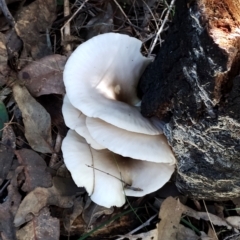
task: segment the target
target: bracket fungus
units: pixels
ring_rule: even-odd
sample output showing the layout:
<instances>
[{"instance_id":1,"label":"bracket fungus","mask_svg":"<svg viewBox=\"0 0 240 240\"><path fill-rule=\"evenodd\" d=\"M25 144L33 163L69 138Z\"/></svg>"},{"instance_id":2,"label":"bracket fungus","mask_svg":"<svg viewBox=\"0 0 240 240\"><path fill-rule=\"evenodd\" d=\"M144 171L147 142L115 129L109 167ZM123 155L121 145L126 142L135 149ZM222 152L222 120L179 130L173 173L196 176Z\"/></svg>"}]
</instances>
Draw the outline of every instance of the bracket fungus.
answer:
<instances>
[{"instance_id":1,"label":"bracket fungus","mask_svg":"<svg viewBox=\"0 0 240 240\"><path fill-rule=\"evenodd\" d=\"M105 207L122 206L125 202L125 196L143 196L160 188L169 180L174 170L175 158L162 132L161 125L154 119L144 118L141 114L139 108L141 102L137 96L136 89L140 76L152 59L144 57L140 52L141 41L123 34L107 33L95 37L80 45L72 54L66 64L64 71L64 82L66 90L62 111L66 124L70 129L62 144L64 161L78 187L84 187L94 202Z\"/></svg>"}]
</instances>

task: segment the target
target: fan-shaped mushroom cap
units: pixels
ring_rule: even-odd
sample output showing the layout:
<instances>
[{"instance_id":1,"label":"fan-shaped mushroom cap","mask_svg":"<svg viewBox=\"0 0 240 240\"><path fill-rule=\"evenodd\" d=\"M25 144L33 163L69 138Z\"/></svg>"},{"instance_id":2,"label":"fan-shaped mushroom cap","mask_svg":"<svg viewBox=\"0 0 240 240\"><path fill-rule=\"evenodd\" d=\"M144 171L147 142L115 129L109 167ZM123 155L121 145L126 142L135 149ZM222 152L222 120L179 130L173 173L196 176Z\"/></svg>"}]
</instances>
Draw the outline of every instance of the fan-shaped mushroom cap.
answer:
<instances>
[{"instance_id":1,"label":"fan-shaped mushroom cap","mask_svg":"<svg viewBox=\"0 0 240 240\"><path fill-rule=\"evenodd\" d=\"M95 141L91 136L86 126L86 117L82 112L77 109L73 107L68 98L66 94L63 101L62 111L65 123L70 129L74 130L80 135L86 139L87 143L88 143L95 149L103 149L106 148L102 146Z\"/></svg>"},{"instance_id":2,"label":"fan-shaped mushroom cap","mask_svg":"<svg viewBox=\"0 0 240 240\"><path fill-rule=\"evenodd\" d=\"M116 206L121 207L125 202L125 194L129 196L143 196L160 188L169 180L174 170L174 166L166 164L156 163L141 161L123 157L115 154L107 150L102 150L98 151L91 148L84 139L73 130L69 130L68 134L63 141L62 148L64 157L64 161L74 180L78 187L84 186L94 202L100 205L107 207ZM126 184L130 185L133 187L124 189Z\"/></svg>"},{"instance_id":3,"label":"fan-shaped mushroom cap","mask_svg":"<svg viewBox=\"0 0 240 240\"><path fill-rule=\"evenodd\" d=\"M141 197L145 195L153 192L159 189L168 182L175 169L176 166L163 163L157 163L145 161L140 161L133 159L125 159L125 162L122 163L123 164L125 163L125 169L121 171L125 182L131 182L131 184L134 188L125 188L124 192L126 196ZM135 188L140 188L142 191L135 190Z\"/></svg>"},{"instance_id":4,"label":"fan-shaped mushroom cap","mask_svg":"<svg viewBox=\"0 0 240 240\"><path fill-rule=\"evenodd\" d=\"M97 118L91 118L87 117L86 122L87 127L92 138L101 145L104 146L115 153L119 154L125 157L130 157L136 159L149 161L153 162L175 164L175 158L170 148L164 135L148 135L139 133L131 132L118 128Z\"/></svg>"},{"instance_id":5,"label":"fan-shaped mushroom cap","mask_svg":"<svg viewBox=\"0 0 240 240\"><path fill-rule=\"evenodd\" d=\"M64 83L66 87L66 91L70 101L73 106L83 112L85 116L99 118L111 124L123 129L130 131L153 135L161 134L161 129L154 125L150 120L143 117L137 108L133 106L139 102L136 93L137 84L140 77L144 70L151 60L142 56L140 52L141 42L137 39L122 34L112 33L107 33L95 37L80 45L72 54L65 65L64 74Z\"/></svg>"}]
</instances>

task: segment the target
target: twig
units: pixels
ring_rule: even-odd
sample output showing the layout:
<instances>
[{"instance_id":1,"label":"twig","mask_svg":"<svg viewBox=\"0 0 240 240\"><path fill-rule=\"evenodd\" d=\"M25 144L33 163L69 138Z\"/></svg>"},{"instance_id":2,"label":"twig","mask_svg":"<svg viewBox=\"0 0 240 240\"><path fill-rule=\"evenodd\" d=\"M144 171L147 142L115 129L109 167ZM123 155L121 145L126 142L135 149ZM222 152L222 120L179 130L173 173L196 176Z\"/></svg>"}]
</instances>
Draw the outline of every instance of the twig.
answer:
<instances>
[{"instance_id":1,"label":"twig","mask_svg":"<svg viewBox=\"0 0 240 240\"><path fill-rule=\"evenodd\" d=\"M0 7L7 21L10 25L10 26L14 28L15 26L15 21L12 15L9 10L5 1L6 0L0 0Z\"/></svg>"},{"instance_id":2,"label":"twig","mask_svg":"<svg viewBox=\"0 0 240 240\"><path fill-rule=\"evenodd\" d=\"M124 236L117 239L115 240L122 240L126 238L126 236L129 236L140 230L145 227L149 225L150 225L150 223L152 220L153 219L159 215L157 214L154 215L145 222L130 232L128 233Z\"/></svg>"},{"instance_id":3,"label":"twig","mask_svg":"<svg viewBox=\"0 0 240 240\"><path fill-rule=\"evenodd\" d=\"M66 25L65 23L64 34L64 39L69 39L70 35L71 35L70 30L70 22L67 21ZM70 13L69 0L64 0L64 17L66 17L70 15ZM70 53L71 51L71 45L69 44L68 44L64 45L64 46L66 53Z\"/></svg>"},{"instance_id":4,"label":"twig","mask_svg":"<svg viewBox=\"0 0 240 240\"><path fill-rule=\"evenodd\" d=\"M174 6L175 0L172 0L168 10L164 19L161 26L158 31L155 38L153 43L148 54L148 56L150 56L154 48L161 33L162 32L167 21L171 10L172 10L173 6Z\"/></svg>"},{"instance_id":5,"label":"twig","mask_svg":"<svg viewBox=\"0 0 240 240\"><path fill-rule=\"evenodd\" d=\"M111 174L101 170L92 166L86 164L87 167L93 168L93 169L101 172L106 174L107 175L108 175L115 178L124 184L124 188L130 189L134 191L143 191L142 189L137 187L133 187L121 179ZM121 173L120 174L121 176Z\"/></svg>"},{"instance_id":6,"label":"twig","mask_svg":"<svg viewBox=\"0 0 240 240\"><path fill-rule=\"evenodd\" d=\"M122 8L116 0L113 0L114 2L122 13L126 19L128 23L132 26L133 25L128 17L125 13ZM133 28L136 34L140 37L141 37L140 33L134 28ZM145 49L146 50L147 50L144 44L143 46Z\"/></svg>"},{"instance_id":7,"label":"twig","mask_svg":"<svg viewBox=\"0 0 240 240\"><path fill-rule=\"evenodd\" d=\"M8 180L1 189L0 192L0 196L1 196L3 192L9 184L10 182L10 180Z\"/></svg>"},{"instance_id":8,"label":"twig","mask_svg":"<svg viewBox=\"0 0 240 240\"><path fill-rule=\"evenodd\" d=\"M65 29L65 28L76 15L84 6L88 1L89 0L85 0L77 10L71 17L71 19L70 17L61 29L60 32L61 30L61 34L62 44L64 40L63 29Z\"/></svg>"},{"instance_id":9,"label":"twig","mask_svg":"<svg viewBox=\"0 0 240 240\"><path fill-rule=\"evenodd\" d=\"M55 147L54 148L54 152L51 157L49 164L49 167L53 167L56 163L58 159L58 154L61 148L62 138L60 134L58 132L56 139Z\"/></svg>"},{"instance_id":10,"label":"twig","mask_svg":"<svg viewBox=\"0 0 240 240\"><path fill-rule=\"evenodd\" d=\"M155 23L157 31L159 29L157 21L151 9L148 5L144 0L141 1L146 5L146 9L147 8ZM148 15L150 14L146 13L144 14L148 14Z\"/></svg>"},{"instance_id":11,"label":"twig","mask_svg":"<svg viewBox=\"0 0 240 240\"><path fill-rule=\"evenodd\" d=\"M218 236L217 235L213 224L208 211L204 200L203 199L203 203L206 211L211 225L213 230L216 237L217 240L218 238Z\"/></svg>"}]
</instances>

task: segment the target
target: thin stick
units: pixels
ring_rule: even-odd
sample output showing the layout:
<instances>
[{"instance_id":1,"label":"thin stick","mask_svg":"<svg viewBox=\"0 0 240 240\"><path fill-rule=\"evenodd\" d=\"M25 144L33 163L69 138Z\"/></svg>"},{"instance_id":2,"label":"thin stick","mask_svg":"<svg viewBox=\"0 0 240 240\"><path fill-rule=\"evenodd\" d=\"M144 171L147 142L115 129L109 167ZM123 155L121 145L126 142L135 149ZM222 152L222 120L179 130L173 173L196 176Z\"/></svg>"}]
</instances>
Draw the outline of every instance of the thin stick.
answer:
<instances>
[{"instance_id":1,"label":"thin stick","mask_svg":"<svg viewBox=\"0 0 240 240\"><path fill-rule=\"evenodd\" d=\"M70 15L70 9L69 0L64 0L64 17L66 17ZM70 22L68 22L65 24L64 33L64 39L69 39L70 35L71 35L70 30ZM64 45L64 46L66 53L72 52L71 51L71 45L69 44L68 44Z\"/></svg>"},{"instance_id":2,"label":"thin stick","mask_svg":"<svg viewBox=\"0 0 240 240\"><path fill-rule=\"evenodd\" d=\"M208 211L204 200L203 199L203 203L208 216L210 223L216 237L217 240L218 238L218 236L217 235L213 224Z\"/></svg>"},{"instance_id":3,"label":"thin stick","mask_svg":"<svg viewBox=\"0 0 240 240\"><path fill-rule=\"evenodd\" d=\"M128 17L123 10L119 4L116 0L114 0L114 2L118 7L126 19L128 23L132 26L133 25ZM134 28L133 28L136 34L140 37L141 37L140 33ZM143 46L147 52L147 50L145 46L144 44Z\"/></svg>"},{"instance_id":4,"label":"thin stick","mask_svg":"<svg viewBox=\"0 0 240 240\"><path fill-rule=\"evenodd\" d=\"M153 43L148 54L148 56L150 56L155 46L160 35L163 30L166 23L168 19L170 12L172 9L175 2L175 0L172 0L168 10L162 24L157 33Z\"/></svg>"},{"instance_id":5,"label":"thin stick","mask_svg":"<svg viewBox=\"0 0 240 240\"><path fill-rule=\"evenodd\" d=\"M1 196L3 192L9 184L10 182L10 180L8 180L1 189L0 192L0 196Z\"/></svg>"},{"instance_id":6,"label":"thin stick","mask_svg":"<svg viewBox=\"0 0 240 240\"><path fill-rule=\"evenodd\" d=\"M101 170L92 166L88 165L85 166L92 168L93 168L93 169L101 172L106 174L107 175L108 175L115 178L124 184L124 188L130 189L134 191L143 191L142 189L137 187L133 187L121 179L111 174Z\"/></svg>"},{"instance_id":7,"label":"thin stick","mask_svg":"<svg viewBox=\"0 0 240 240\"><path fill-rule=\"evenodd\" d=\"M67 21L61 29L60 32L61 30L61 38L63 43L64 38L63 35L64 37L63 33L63 29L67 26L66 25L70 23L70 22L76 15L84 6L88 1L89 0L85 0L77 10L71 17L71 18L67 20Z\"/></svg>"},{"instance_id":8,"label":"thin stick","mask_svg":"<svg viewBox=\"0 0 240 240\"><path fill-rule=\"evenodd\" d=\"M148 5L144 0L141 1L146 5L146 9L147 8L155 23L157 31L159 29L156 18L155 17L151 9Z\"/></svg>"},{"instance_id":9,"label":"thin stick","mask_svg":"<svg viewBox=\"0 0 240 240\"><path fill-rule=\"evenodd\" d=\"M153 219L159 215L157 214L156 214L151 217L145 222L130 232L128 233L124 236L117 239L115 240L122 240L126 238L126 236L129 236L130 238L130 234L131 235L145 227L150 225L150 223L152 220Z\"/></svg>"},{"instance_id":10,"label":"thin stick","mask_svg":"<svg viewBox=\"0 0 240 240\"><path fill-rule=\"evenodd\" d=\"M58 154L61 148L62 138L60 134L61 133L58 133L56 139L55 147L54 148L54 152L51 157L49 164L49 167L52 167L57 163L58 159Z\"/></svg>"}]
</instances>

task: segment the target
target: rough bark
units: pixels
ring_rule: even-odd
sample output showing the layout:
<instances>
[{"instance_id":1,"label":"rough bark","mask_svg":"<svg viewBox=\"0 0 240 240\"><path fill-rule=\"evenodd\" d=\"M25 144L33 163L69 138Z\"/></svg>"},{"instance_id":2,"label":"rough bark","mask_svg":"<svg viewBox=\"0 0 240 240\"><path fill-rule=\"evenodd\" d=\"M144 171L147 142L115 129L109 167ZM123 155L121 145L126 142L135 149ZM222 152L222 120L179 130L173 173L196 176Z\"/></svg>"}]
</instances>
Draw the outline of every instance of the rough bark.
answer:
<instances>
[{"instance_id":1,"label":"rough bark","mask_svg":"<svg viewBox=\"0 0 240 240\"><path fill-rule=\"evenodd\" d=\"M168 122L163 129L178 161L177 187L184 193L197 198L221 200L240 196L240 78L239 74L240 68L240 0L194 0L190 1L184 0L176 0L176 11L170 32L154 62L149 66L140 80L139 93L142 97L142 114L147 117L156 116Z\"/></svg>"}]
</instances>

